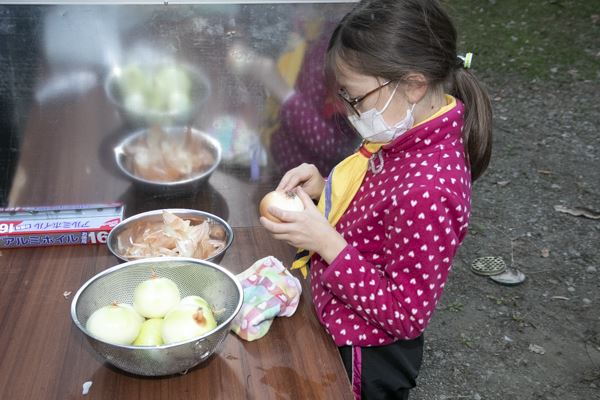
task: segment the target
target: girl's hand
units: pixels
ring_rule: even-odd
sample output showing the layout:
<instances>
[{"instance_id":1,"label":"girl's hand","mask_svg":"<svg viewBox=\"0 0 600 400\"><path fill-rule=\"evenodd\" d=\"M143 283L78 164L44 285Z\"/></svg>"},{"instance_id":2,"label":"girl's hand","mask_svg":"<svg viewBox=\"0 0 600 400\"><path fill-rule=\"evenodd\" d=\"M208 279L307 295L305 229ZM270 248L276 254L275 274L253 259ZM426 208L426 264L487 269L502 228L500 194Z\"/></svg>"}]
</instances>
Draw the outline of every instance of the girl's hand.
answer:
<instances>
[{"instance_id":1,"label":"girl's hand","mask_svg":"<svg viewBox=\"0 0 600 400\"><path fill-rule=\"evenodd\" d=\"M280 182L276 190L288 191L300 186L307 195L312 199L319 199L325 185L325 181L316 167L312 164L303 163L299 166L292 169L285 173Z\"/></svg>"},{"instance_id":2,"label":"girl's hand","mask_svg":"<svg viewBox=\"0 0 600 400\"><path fill-rule=\"evenodd\" d=\"M276 240L282 240L295 247L306 249L320 254L327 263L331 263L346 246L347 242L329 223L313 203L307 193L300 188L295 191L304 204L305 210L299 212L287 211L274 207L269 207L268 211L284 222L280 223L273 222L263 217L259 218L261 223L273 236Z\"/></svg>"}]
</instances>

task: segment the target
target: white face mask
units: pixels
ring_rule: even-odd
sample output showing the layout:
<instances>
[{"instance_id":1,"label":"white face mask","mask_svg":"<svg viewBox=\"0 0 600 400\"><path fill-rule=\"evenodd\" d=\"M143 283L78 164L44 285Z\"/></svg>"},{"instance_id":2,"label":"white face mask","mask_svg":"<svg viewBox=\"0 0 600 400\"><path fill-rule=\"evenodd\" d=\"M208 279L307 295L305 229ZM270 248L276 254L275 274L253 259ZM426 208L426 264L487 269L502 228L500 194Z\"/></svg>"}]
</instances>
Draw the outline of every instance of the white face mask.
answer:
<instances>
[{"instance_id":1,"label":"white face mask","mask_svg":"<svg viewBox=\"0 0 600 400\"><path fill-rule=\"evenodd\" d=\"M388 143L407 131L411 128L414 122L413 112L415 103L407 110L406 117L397 123L392 127L388 126L382 115L389 106L398 86L397 84L390 97L381 111L373 108L361 114L360 116L352 115L348 117L349 121L363 138L369 142L378 143Z\"/></svg>"}]
</instances>

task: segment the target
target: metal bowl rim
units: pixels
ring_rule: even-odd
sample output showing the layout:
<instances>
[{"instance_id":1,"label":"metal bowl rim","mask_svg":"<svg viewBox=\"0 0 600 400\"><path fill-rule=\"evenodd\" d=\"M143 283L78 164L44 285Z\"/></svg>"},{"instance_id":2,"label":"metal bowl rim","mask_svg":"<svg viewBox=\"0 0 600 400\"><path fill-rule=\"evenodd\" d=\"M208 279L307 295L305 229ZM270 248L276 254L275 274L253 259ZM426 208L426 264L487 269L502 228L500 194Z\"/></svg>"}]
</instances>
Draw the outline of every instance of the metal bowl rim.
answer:
<instances>
[{"instance_id":1,"label":"metal bowl rim","mask_svg":"<svg viewBox=\"0 0 600 400\"><path fill-rule=\"evenodd\" d=\"M213 173L220 164L222 159L222 149L219 141L205 132L192 127L192 135L199 136L215 149L216 155L215 160L211 167L200 174L182 180L170 182L156 181L149 180L135 175L127 169L121 159L125 157L124 147L135 141L148 132L150 128L146 128L140 129L129 134L114 147L115 160L117 165L121 171L123 173L133 180L137 182L159 187L170 187L187 185L208 177ZM185 126L173 126L175 127L161 128L166 130L187 129Z\"/></svg>"},{"instance_id":2,"label":"metal bowl rim","mask_svg":"<svg viewBox=\"0 0 600 400\"><path fill-rule=\"evenodd\" d=\"M234 238L234 233L233 229L224 219L220 217L205 211L191 209L177 208L167 208L143 212L131 216L123 220L114 227L112 228L107 237L106 243L110 252L119 259L127 262L134 261L124 257L118 253L116 249L113 249L112 242L112 238L116 235L118 230L120 230L129 223L139 220L141 220L148 216L161 215L163 211L166 211L176 215L179 214L190 214L197 215L209 218L218 222L225 228L228 237L224 248L209 258L214 258L226 252L233 242ZM163 257L149 257L140 260L146 260L151 258L166 259L164 258L186 259L187 257L176 257L167 256ZM189 259L207 261L207 260L192 258Z\"/></svg>"},{"instance_id":3,"label":"metal bowl rim","mask_svg":"<svg viewBox=\"0 0 600 400\"><path fill-rule=\"evenodd\" d=\"M112 68L104 80L103 87L109 101L125 112L130 114L136 118L140 118L145 119L155 117L171 117L176 118L190 113L193 109L193 105L189 106L182 111L176 112L162 112L158 111L142 112L138 112L131 110L124 105L122 101L118 101L114 91L112 87L116 85L118 80L115 68ZM193 82L200 82L206 88L205 92L205 96L201 97L200 101L205 101L209 96L212 89L210 81L207 75L198 67L189 63L181 62L161 62L153 64L153 68L157 68L160 66L168 66L172 65L184 68L186 72L194 76Z\"/></svg>"},{"instance_id":4,"label":"metal bowl rim","mask_svg":"<svg viewBox=\"0 0 600 400\"><path fill-rule=\"evenodd\" d=\"M102 343L122 349L137 350L149 350L168 349L199 341L208 337L228 327L231 322L237 315L241 309L244 297L242 286L233 273L215 263L208 261L183 257L155 257L145 259L132 261L117 265L100 272L89 279L78 289L71 303L71 317L73 322L86 336ZM223 322L214 329L200 336L184 341L156 346L139 346L115 344L106 342L94 336L78 321L76 310L76 306L80 296L85 290L90 285L97 280L118 270L127 268L134 265L144 263L163 263L165 262L187 262L193 264L204 264L203 266L216 269L225 274L229 279L233 281L237 289L239 296L238 302L233 313Z\"/></svg>"}]
</instances>

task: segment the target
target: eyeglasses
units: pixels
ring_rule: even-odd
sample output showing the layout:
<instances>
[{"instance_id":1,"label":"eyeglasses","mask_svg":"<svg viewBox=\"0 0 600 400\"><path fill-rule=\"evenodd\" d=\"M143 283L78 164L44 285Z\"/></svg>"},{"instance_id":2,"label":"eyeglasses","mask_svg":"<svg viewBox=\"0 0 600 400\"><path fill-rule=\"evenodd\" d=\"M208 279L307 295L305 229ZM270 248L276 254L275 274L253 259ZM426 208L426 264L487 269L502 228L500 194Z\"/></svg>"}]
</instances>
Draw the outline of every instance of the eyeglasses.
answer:
<instances>
[{"instance_id":1,"label":"eyeglasses","mask_svg":"<svg viewBox=\"0 0 600 400\"><path fill-rule=\"evenodd\" d=\"M378 92L380 90L391 83L393 81L388 81L361 96L355 97L354 98L350 97L348 93L345 88L341 88L338 92L338 96L351 108L356 115L360 117L360 111L356 107L357 103L358 104L374 93Z\"/></svg>"}]
</instances>

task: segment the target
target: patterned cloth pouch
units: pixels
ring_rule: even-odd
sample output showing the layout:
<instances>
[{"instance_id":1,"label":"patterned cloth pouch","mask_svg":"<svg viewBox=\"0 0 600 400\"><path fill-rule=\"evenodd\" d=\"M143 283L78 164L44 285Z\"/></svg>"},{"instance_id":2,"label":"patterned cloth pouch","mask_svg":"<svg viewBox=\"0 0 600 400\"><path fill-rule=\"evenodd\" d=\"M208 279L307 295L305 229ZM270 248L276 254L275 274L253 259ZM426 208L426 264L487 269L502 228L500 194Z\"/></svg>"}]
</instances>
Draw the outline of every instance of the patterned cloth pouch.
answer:
<instances>
[{"instance_id":1,"label":"patterned cloth pouch","mask_svg":"<svg viewBox=\"0 0 600 400\"><path fill-rule=\"evenodd\" d=\"M252 266L236 276L243 287L244 299L240 312L232 322L231 330L244 340L252 341L260 338L267 333L275 317L280 316L292 316L297 308L302 290L299 280L292 275L282 264L279 260L272 256L268 256L255 262Z\"/></svg>"}]
</instances>

